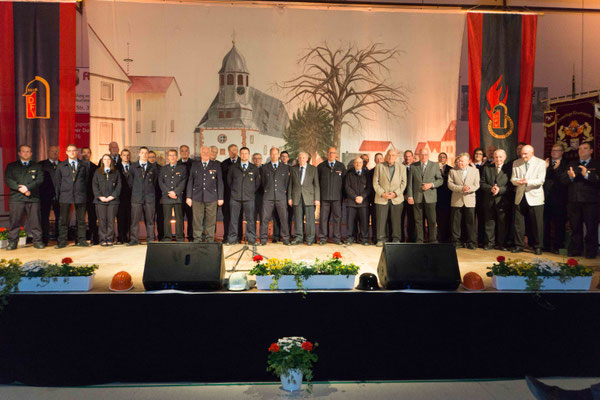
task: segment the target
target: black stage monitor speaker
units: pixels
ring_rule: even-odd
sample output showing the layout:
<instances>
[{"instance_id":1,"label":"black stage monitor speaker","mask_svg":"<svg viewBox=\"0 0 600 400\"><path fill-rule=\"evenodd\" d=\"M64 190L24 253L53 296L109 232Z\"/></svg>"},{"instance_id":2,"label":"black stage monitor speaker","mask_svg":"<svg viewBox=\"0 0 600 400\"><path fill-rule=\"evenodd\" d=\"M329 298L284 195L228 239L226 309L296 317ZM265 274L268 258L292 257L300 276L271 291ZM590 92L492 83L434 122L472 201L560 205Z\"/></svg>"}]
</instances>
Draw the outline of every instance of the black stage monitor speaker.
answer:
<instances>
[{"instance_id":1,"label":"black stage monitor speaker","mask_svg":"<svg viewBox=\"0 0 600 400\"><path fill-rule=\"evenodd\" d=\"M222 243L148 243L143 278L143 283L146 290L156 290L171 289L191 291L200 290L218 290L222 288L225 274L225 267Z\"/></svg>"},{"instance_id":2,"label":"black stage monitor speaker","mask_svg":"<svg viewBox=\"0 0 600 400\"><path fill-rule=\"evenodd\" d=\"M417 289L440 290L456 290L461 282L460 274L455 247L451 244L426 244L404 243L385 243L378 266L378 274L381 284L387 289Z\"/></svg>"}]
</instances>

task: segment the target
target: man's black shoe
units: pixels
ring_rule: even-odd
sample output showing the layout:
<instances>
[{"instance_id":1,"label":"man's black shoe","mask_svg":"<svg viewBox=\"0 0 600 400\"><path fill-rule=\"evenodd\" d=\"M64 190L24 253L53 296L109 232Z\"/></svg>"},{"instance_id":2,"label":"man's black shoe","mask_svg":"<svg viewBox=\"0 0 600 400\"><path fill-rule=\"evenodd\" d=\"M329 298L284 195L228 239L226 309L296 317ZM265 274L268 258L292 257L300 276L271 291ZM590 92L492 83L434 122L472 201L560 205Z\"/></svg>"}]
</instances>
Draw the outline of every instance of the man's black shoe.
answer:
<instances>
[{"instance_id":1,"label":"man's black shoe","mask_svg":"<svg viewBox=\"0 0 600 400\"><path fill-rule=\"evenodd\" d=\"M80 247L89 247L92 245L86 242L79 242L75 244L77 245L75 246Z\"/></svg>"},{"instance_id":2,"label":"man's black shoe","mask_svg":"<svg viewBox=\"0 0 600 400\"><path fill-rule=\"evenodd\" d=\"M477 248L474 244L470 243L468 244L467 244L466 248L470 250L476 250Z\"/></svg>"},{"instance_id":3,"label":"man's black shoe","mask_svg":"<svg viewBox=\"0 0 600 400\"><path fill-rule=\"evenodd\" d=\"M305 244L308 246L310 246L314 244L314 242L313 241L309 241Z\"/></svg>"},{"instance_id":4,"label":"man's black shoe","mask_svg":"<svg viewBox=\"0 0 600 400\"><path fill-rule=\"evenodd\" d=\"M299 245L303 243L302 240L293 240L291 243L291 245Z\"/></svg>"},{"instance_id":5,"label":"man's black shoe","mask_svg":"<svg viewBox=\"0 0 600 400\"><path fill-rule=\"evenodd\" d=\"M34 244L34 248L39 249L44 249L46 247L43 243L39 242L35 243Z\"/></svg>"},{"instance_id":6,"label":"man's black shoe","mask_svg":"<svg viewBox=\"0 0 600 400\"><path fill-rule=\"evenodd\" d=\"M519 253L525 251L522 248L516 247L512 249L511 252L512 253Z\"/></svg>"},{"instance_id":7,"label":"man's black shoe","mask_svg":"<svg viewBox=\"0 0 600 400\"><path fill-rule=\"evenodd\" d=\"M67 244L65 243L61 243L59 242L55 247L55 249L59 249L67 247Z\"/></svg>"},{"instance_id":8,"label":"man's black shoe","mask_svg":"<svg viewBox=\"0 0 600 400\"><path fill-rule=\"evenodd\" d=\"M17 249L17 245L15 244L9 244L6 249L7 250L15 250Z\"/></svg>"},{"instance_id":9,"label":"man's black shoe","mask_svg":"<svg viewBox=\"0 0 600 400\"><path fill-rule=\"evenodd\" d=\"M283 240L283 241L282 243L287 246L291 245L290 244L289 240Z\"/></svg>"},{"instance_id":10,"label":"man's black shoe","mask_svg":"<svg viewBox=\"0 0 600 400\"><path fill-rule=\"evenodd\" d=\"M324 245L328 242L326 240L320 240L319 245Z\"/></svg>"},{"instance_id":11,"label":"man's black shoe","mask_svg":"<svg viewBox=\"0 0 600 400\"><path fill-rule=\"evenodd\" d=\"M494 249L494 245L488 244L484 246L483 249L486 250L492 250Z\"/></svg>"},{"instance_id":12,"label":"man's black shoe","mask_svg":"<svg viewBox=\"0 0 600 400\"><path fill-rule=\"evenodd\" d=\"M535 248L534 250L534 254L538 255L542 255L542 249L540 248Z\"/></svg>"},{"instance_id":13,"label":"man's black shoe","mask_svg":"<svg viewBox=\"0 0 600 400\"><path fill-rule=\"evenodd\" d=\"M128 242L126 246L134 246L139 245L139 242L135 241L131 241L129 242Z\"/></svg>"}]
</instances>

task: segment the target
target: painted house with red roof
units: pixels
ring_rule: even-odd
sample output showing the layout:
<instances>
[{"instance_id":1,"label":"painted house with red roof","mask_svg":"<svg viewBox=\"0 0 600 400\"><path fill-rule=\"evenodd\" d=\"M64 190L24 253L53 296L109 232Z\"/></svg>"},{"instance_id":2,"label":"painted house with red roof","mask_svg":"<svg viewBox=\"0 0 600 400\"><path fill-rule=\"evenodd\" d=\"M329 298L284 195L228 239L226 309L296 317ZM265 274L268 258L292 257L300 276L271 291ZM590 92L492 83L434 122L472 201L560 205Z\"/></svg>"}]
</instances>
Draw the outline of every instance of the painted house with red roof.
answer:
<instances>
[{"instance_id":1,"label":"painted house with red roof","mask_svg":"<svg viewBox=\"0 0 600 400\"><path fill-rule=\"evenodd\" d=\"M146 146L155 151L160 161L164 157L164 152L178 143L177 136L182 133L179 122L181 90L174 76L133 76L129 76L132 83L127 92L129 135L130 150L135 152L139 146ZM193 152L192 142L188 144Z\"/></svg>"},{"instance_id":2,"label":"painted house with red roof","mask_svg":"<svg viewBox=\"0 0 600 400\"><path fill-rule=\"evenodd\" d=\"M381 153L385 156L386 152L391 149L395 149L395 147L391 141L364 140L359 148L359 152L356 156L363 154L368 154L370 159L369 166L370 168L374 163L374 158L377 153Z\"/></svg>"},{"instance_id":3,"label":"painted house with red roof","mask_svg":"<svg viewBox=\"0 0 600 400\"><path fill-rule=\"evenodd\" d=\"M428 149L430 153L430 160L437 161L440 153L443 152L447 154L448 158L448 164L453 167L456 150L456 121L452 121L449 125L441 140L439 141L426 141L418 142L414 152L417 158L422 149Z\"/></svg>"}]
</instances>

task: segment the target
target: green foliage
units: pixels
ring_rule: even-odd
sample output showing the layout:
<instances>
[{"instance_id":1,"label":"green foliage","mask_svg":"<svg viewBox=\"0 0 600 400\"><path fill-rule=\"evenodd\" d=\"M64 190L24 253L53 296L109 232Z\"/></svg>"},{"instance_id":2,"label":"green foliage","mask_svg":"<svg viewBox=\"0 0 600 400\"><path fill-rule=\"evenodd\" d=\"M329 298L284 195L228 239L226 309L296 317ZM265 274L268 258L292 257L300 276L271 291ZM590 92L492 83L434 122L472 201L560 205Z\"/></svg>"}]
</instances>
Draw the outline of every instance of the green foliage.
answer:
<instances>
[{"instance_id":1,"label":"green foliage","mask_svg":"<svg viewBox=\"0 0 600 400\"><path fill-rule=\"evenodd\" d=\"M8 230L5 228L0 228L0 240L7 240L8 238Z\"/></svg>"},{"instance_id":2,"label":"green foliage","mask_svg":"<svg viewBox=\"0 0 600 400\"><path fill-rule=\"evenodd\" d=\"M27 234L23 227L21 227L18 235L19 238L26 237L27 237Z\"/></svg>"},{"instance_id":3,"label":"green foliage","mask_svg":"<svg viewBox=\"0 0 600 400\"><path fill-rule=\"evenodd\" d=\"M285 374L291 369L297 369L301 371L308 385L308 392L310 393L312 389L312 385L311 381L313 377L312 368L314 363L318 361L318 357L314 352L319 343L312 344L302 337L286 337L280 339L275 343L271 344L269 351L267 371L274 373L278 378Z\"/></svg>"},{"instance_id":4,"label":"green foliage","mask_svg":"<svg viewBox=\"0 0 600 400\"><path fill-rule=\"evenodd\" d=\"M486 267L489 271L485 274L489 277L496 276L521 276L526 277L527 290L535 291L539 291L542 285L542 281L541 277L556 277L563 283L575 277L593 276L594 269L579 264L577 260L570 258L565 262L559 263L549 260L535 259L531 262L526 262L518 259L514 260L506 259L501 256L497 258L497 262L490 267Z\"/></svg>"},{"instance_id":5,"label":"green foliage","mask_svg":"<svg viewBox=\"0 0 600 400\"><path fill-rule=\"evenodd\" d=\"M323 106L320 107L311 102L295 112L289 124L284 133L284 138L286 142L285 150L289 152L291 158L295 159L301 151L307 152L311 156L317 153L323 158L325 158L329 147L333 146L333 120L330 112Z\"/></svg>"},{"instance_id":6,"label":"green foliage","mask_svg":"<svg viewBox=\"0 0 600 400\"><path fill-rule=\"evenodd\" d=\"M22 264L20 260L16 259L7 260L5 259L0 259L0 312L8 302L8 297L10 293L16 289L21 279L22 273L20 266Z\"/></svg>"}]
</instances>

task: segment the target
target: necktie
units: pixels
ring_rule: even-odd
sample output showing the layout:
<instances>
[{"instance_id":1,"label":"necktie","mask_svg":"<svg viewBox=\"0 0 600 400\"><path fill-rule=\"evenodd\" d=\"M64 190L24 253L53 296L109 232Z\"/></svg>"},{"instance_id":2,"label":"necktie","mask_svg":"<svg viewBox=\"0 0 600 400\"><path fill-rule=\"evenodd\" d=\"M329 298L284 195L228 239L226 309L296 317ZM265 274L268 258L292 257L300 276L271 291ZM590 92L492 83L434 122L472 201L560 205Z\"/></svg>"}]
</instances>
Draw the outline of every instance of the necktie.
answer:
<instances>
[{"instance_id":1,"label":"necktie","mask_svg":"<svg viewBox=\"0 0 600 400\"><path fill-rule=\"evenodd\" d=\"M363 172L359 170L358 172L357 170L358 175L361 176L361 172Z\"/></svg>"},{"instance_id":2,"label":"necktie","mask_svg":"<svg viewBox=\"0 0 600 400\"><path fill-rule=\"evenodd\" d=\"M75 171L76 169L76 165L75 161L72 161L71 164L72 170Z\"/></svg>"},{"instance_id":3,"label":"necktie","mask_svg":"<svg viewBox=\"0 0 600 400\"><path fill-rule=\"evenodd\" d=\"M303 184L304 176L304 167L300 167L301 183L302 184Z\"/></svg>"},{"instance_id":4,"label":"necktie","mask_svg":"<svg viewBox=\"0 0 600 400\"><path fill-rule=\"evenodd\" d=\"M529 163L530 162L526 162L525 164L526 168L526 171L528 171Z\"/></svg>"},{"instance_id":5,"label":"necktie","mask_svg":"<svg viewBox=\"0 0 600 400\"><path fill-rule=\"evenodd\" d=\"M277 164L274 163L273 166L273 167L276 171L277 167Z\"/></svg>"},{"instance_id":6,"label":"necktie","mask_svg":"<svg viewBox=\"0 0 600 400\"><path fill-rule=\"evenodd\" d=\"M497 168L497 174L499 174L501 170L501 166L497 166L496 170Z\"/></svg>"},{"instance_id":7,"label":"necktie","mask_svg":"<svg viewBox=\"0 0 600 400\"><path fill-rule=\"evenodd\" d=\"M203 162L203 168L206 168L207 167L207 163L205 162Z\"/></svg>"},{"instance_id":8,"label":"necktie","mask_svg":"<svg viewBox=\"0 0 600 400\"><path fill-rule=\"evenodd\" d=\"M146 163L145 163L141 164L141 165L144 170L145 173L146 167Z\"/></svg>"},{"instance_id":9,"label":"necktie","mask_svg":"<svg viewBox=\"0 0 600 400\"><path fill-rule=\"evenodd\" d=\"M28 166L28 162L23 162L23 164L22 162L23 166L27 167Z\"/></svg>"},{"instance_id":10,"label":"necktie","mask_svg":"<svg viewBox=\"0 0 600 400\"><path fill-rule=\"evenodd\" d=\"M581 165L585 167L587 166L587 161L581 161L580 164Z\"/></svg>"},{"instance_id":11,"label":"necktie","mask_svg":"<svg viewBox=\"0 0 600 400\"><path fill-rule=\"evenodd\" d=\"M334 167L334 163L330 162L329 164L330 168L333 168Z\"/></svg>"},{"instance_id":12,"label":"necktie","mask_svg":"<svg viewBox=\"0 0 600 400\"><path fill-rule=\"evenodd\" d=\"M126 174L128 174L128 170L129 168L128 164L126 165L125 166L125 170Z\"/></svg>"},{"instance_id":13,"label":"necktie","mask_svg":"<svg viewBox=\"0 0 600 400\"><path fill-rule=\"evenodd\" d=\"M247 164L243 164L242 167L244 172L245 172L247 168Z\"/></svg>"}]
</instances>

